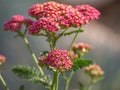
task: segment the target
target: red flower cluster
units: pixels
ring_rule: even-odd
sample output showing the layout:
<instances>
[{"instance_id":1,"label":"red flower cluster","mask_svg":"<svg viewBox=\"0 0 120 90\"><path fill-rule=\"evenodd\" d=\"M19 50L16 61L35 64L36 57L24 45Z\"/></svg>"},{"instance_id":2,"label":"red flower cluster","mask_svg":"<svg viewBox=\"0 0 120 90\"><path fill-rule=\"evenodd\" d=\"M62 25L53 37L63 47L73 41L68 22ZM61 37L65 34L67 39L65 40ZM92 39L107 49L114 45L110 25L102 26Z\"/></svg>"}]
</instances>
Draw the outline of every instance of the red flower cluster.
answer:
<instances>
[{"instance_id":1,"label":"red flower cluster","mask_svg":"<svg viewBox=\"0 0 120 90\"><path fill-rule=\"evenodd\" d=\"M105 73L104 72L99 65L95 64L91 64L93 65L90 65L84 68L84 71L90 75L95 77L100 76L101 76Z\"/></svg>"},{"instance_id":2,"label":"red flower cluster","mask_svg":"<svg viewBox=\"0 0 120 90\"><path fill-rule=\"evenodd\" d=\"M49 32L55 32L60 28L57 22L56 23L53 19L47 18L39 18L35 23L28 27L30 35L31 34L35 34L40 32L40 29L43 29Z\"/></svg>"},{"instance_id":3,"label":"red flower cluster","mask_svg":"<svg viewBox=\"0 0 120 90\"><path fill-rule=\"evenodd\" d=\"M62 29L72 27L79 27L84 24L92 20L97 19L99 18L100 12L94 8L88 5L79 5L74 7L70 5L58 3L57 2L49 1L51 2L46 2L42 4L36 4L30 7L28 11L28 14L31 16L36 18L37 19L34 23L33 21L29 19L25 19L22 15L16 15L14 16L4 24L4 28L5 30L9 30L13 31L20 30L23 23L28 27L27 29L30 34L37 34L39 33L41 29L50 32L54 33L60 29Z\"/></svg>"},{"instance_id":4,"label":"red flower cluster","mask_svg":"<svg viewBox=\"0 0 120 90\"><path fill-rule=\"evenodd\" d=\"M82 13L85 19L84 20L85 23L87 23L92 20L97 19L99 18L100 12L96 9L93 7L89 5L85 5L87 4L83 5L78 5L75 7L78 11Z\"/></svg>"},{"instance_id":5,"label":"red flower cluster","mask_svg":"<svg viewBox=\"0 0 120 90\"><path fill-rule=\"evenodd\" d=\"M57 29L69 27L78 27L84 24L85 24L90 21L95 19L99 19L98 18L100 14L100 12L94 8L88 5L84 5L73 7L70 5L65 4L61 4L56 2L50 1L52 2L48 2L41 4L36 4L29 8L28 13L29 15L38 19L39 21L35 21L38 22L40 21L40 17L41 18L46 18L45 28L42 29L44 29L51 32L51 31L56 33ZM28 28L29 32L32 32L29 34L38 34L40 30L37 30L42 28L40 24L35 23L34 27L31 31L31 28ZM57 23L53 25L56 25L57 24L57 28L58 27L60 28L55 29L56 26L50 26L50 29L48 26L51 22L49 20L50 18L53 19L52 22ZM36 26L39 25L37 29L36 29L35 25ZM54 30L51 30L52 29Z\"/></svg>"},{"instance_id":6,"label":"red flower cluster","mask_svg":"<svg viewBox=\"0 0 120 90\"><path fill-rule=\"evenodd\" d=\"M24 20L24 16L20 15L16 15L12 17L7 21L5 22L4 26L4 30L10 30L14 32L17 30L21 30L22 24Z\"/></svg>"},{"instance_id":7,"label":"red flower cluster","mask_svg":"<svg viewBox=\"0 0 120 90\"><path fill-rule=\"evenodd\" d=\"M46 64L51 66L52 67L53 67L59 70L59 71L63 71L68 70L72 67L73 64L72 61L71 61L69 56L68 55L67 51L66 50L54 49L56 50L52 50L52 51L48 53L48 55L45 60L46 60Z\"/></svg>"},{"instance_id":8,"label":"red flower cluster","mask_svg":"<svg viewBox=\"0 0 120 90\"><path fill-rule=\"evenodd\" d=\"M90 50L91 50L91 46L89 44L83 43L74 43L72 47L72 50L75 52L79 51L85 53Z\"/></svg>"},{"instance_id":9,"label":"red flower cluster","mask_svg":"<svg viewBox=\"0 0 120 90\"><path fill-rule=\"evenodd\" d=\"M5 56L1 55L0 56L0 66L5 62L6 58Z\"/></svg>"},{"instance_id":10,"label":"red flower cluster","mask_svg":"<svg viewBox=\"0 0 120 90\"><path fill-rule=\"evenodd\" d=\"M14 16L9 19L9 20L4 23L4 30L12 30L10 31L14 32L18 30L21 30L22 26L22 24L25 24L27 27L33 24L34 21L33 21L29 19L25 19L24 16L20 15L14 15Z\"/></svg>"}]
</instances>

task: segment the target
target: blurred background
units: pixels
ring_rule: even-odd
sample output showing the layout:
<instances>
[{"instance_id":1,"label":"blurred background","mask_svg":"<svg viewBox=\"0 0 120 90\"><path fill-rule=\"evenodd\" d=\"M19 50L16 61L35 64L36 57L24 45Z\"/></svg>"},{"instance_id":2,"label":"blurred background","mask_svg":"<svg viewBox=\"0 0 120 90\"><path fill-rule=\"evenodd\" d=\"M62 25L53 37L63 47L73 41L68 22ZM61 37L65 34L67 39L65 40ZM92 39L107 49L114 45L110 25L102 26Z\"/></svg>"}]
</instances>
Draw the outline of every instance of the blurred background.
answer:
<instances>
[{"instance_id":1,"label":"blurred background","mask_svg":"<svg viewBox=\"0 0 120 90\"><path fill-rule=\"evenodd\" d=\"M99 83L94 86L92 90L120 90L120 0L53 0L56 1L73 5L73 6L79 4L89 4L95 7L100 10L101 14L100 19L96 21L94 21L84 26L83 28L85 32L80 34L77 39L76 42L84 42L92 45L93 49L88 53L86 57L93 59L96 63L100 65L105 72L105 79ZM0 0L0 50L0 54L4 54L7 58L6 62L3 68L2 74L10 90L18 90L21 84L25 84L25 90L47 90L40 84L34 84L25 80L22 80L17 77L11 70L12 66L20 64L30 64L32 67L34 64L30 55L28 52L26 47L23 41L18 36L17 38L13 37L17 34L11 32L7 32L3 30L3 26L4 22L10 18L12 16L16 14L21 14L25 16L26 17L28 17L27 11L30 6L36 3L43 3L51 0ZM49 49L49 47L45 40L45 38L41 37L39 38L31 36L27 36L31 44L36 55L39 56L39 52L45 50ZM87 80L85 75L81 73L83 71L77 71L73 77L70 86L69 90L78 90L77 88L79 87L77 83L77 82L81 80L85 84ZM62 37L57 44L57 48L58 47L62 49L66 49L69 45L71 42L71 38L73 37L72 35L63 39ZM1 83L0 84L0 90L3 90ZM64 83L60 83L61 87L65 84ZM62 88L59 89L62 90Z\"/></svg>"}]
</instances>

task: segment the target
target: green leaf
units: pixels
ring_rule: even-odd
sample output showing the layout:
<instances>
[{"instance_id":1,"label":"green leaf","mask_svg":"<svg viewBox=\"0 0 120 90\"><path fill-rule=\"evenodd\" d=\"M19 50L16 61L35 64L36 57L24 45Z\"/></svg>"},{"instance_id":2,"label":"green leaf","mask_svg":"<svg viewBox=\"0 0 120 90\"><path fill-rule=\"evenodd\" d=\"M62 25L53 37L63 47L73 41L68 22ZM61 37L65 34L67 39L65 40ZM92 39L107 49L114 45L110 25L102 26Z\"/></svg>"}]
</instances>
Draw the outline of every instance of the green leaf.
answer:
<instances>
[{"instance_id":1,"label":"green leaf","mask_svg":"<svg viewBox=\"0 0 120 90\"><path fill-rule=\"evenodd\" d=\"M91 64L93 64L93 61L86 59L75 59L77 60L73 60L73 65L72 70L76 71L78 69L82 68Z\"/></svg>"},{"instance_id":2,"label":"green leaf","mask_svg":"<svg viewBox=\"0 0 120 90\"><path fill-rule=\"evenodd\" d=\"M12 69L13 72L19 77L23 79L28 79L26 80L31 81L35 83L41 83L45 85L45 86L49 86L50 85L49 81L50 82L48 77L46 76L42 76L39 71L39 70L34 67L30 67L29 65L17 65L19 66L14 66Z\"/></svg>"},{"instance_id":3,"label":"green leaf","mask_svg":"<svg viewBox=\"0 0 120 90\"><path fill-rule=\"evenodd\" d=\"M66 35L70 35L74 33L83 32L85 31L81 29L77 29L79 30L73 30L69 32L65 33L64 32L64 37Z\"/></svg>"}]
</instances>

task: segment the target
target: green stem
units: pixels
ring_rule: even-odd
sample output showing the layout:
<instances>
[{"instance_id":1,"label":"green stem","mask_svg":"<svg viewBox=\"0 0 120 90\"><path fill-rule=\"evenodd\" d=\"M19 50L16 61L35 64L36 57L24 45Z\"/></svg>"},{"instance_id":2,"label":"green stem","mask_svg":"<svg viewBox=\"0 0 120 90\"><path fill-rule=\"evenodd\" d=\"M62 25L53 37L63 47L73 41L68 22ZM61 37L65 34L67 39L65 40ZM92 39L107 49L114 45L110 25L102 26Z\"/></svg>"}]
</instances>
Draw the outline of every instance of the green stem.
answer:
<instances>
[{"instance_id":1,"label":"green stem","mask_svg":"<svg viewBox=\"0 0 120 90\"><path fill-rule=\"evenodd\" d=\"M58 86L59 78L59 72L55 71L54 73L53 82L52 80L51 90L58 90Z\"/></svg>"},{"instance_id":2,"label":"green stem","mask_svg":"<svg viewBox=\"0 0 120 90\"><path fill-rule=\"evenodd\" d=\"M58 86L59 80L59 73L57 73L56 76L56 89L54 90L58 90Z\"/></svg>"},{"instance_id":3,"label":"green stem","mask_svg":"<svg viewBox=\"0 0 120 90\"><path fill-rule=\"evenodd\" d=\"M57 40L64 35L64 34L68 29L67 27L64 31L59 34L58 33Z\"/></svg>"},{"instance_id":4,"label":"green stem","mask_svg":"<svg viewBox=\"0 0 120 90\"><path fill-rule=\"evenodd\" d=\"M5 90L9 90L9 89L6 84L6 83L3 78L1 74L0 75L0 80L2 84L5 89Z\"/></svg>"},{"instance_id":5,"label":"green stem","mask_svg":"<svg viewBox=\"0 0 120 90\"><path fill-rule=\"evenodd\" d=\"M70 81L74 73L73 71L72 71L69 76L66 80L66 83L65 90L68 90ZM77 32L74 37L68 49L69 50L70 50L77 37L79 33L80 32Z\"/></svg>"},{"instance_id":6,"label":"green stem","mask_svg":"<svg viewBox=\"0 0 120 90\"><path fill-rule=\"evenodd\" d=\"M27 39L24 34L23 34L19 31L17 32L19 36L23 39L29 50L29 52L30 52L35 63L40 72L43 77L44 75L44 73L42 69L38 64L38 60L33 51Z\"/></svg>"},{"instance_id":7,"label":"green stem","mask_svg":"<svg viewBox=\"0 0 120 90\"><path fill-rule=\"evenodd\" d=\"M77 37L79 33L80 32L77 32L74 37L68 49L69 50L70 50L73 44Z\"/></svg>"},{"instance_id":8,"label":"green stem","mask_svg":"<svg viewBox=\"0 0 120 90\"><path fill-rule=\"evenodd\" d=\"M88 90L92 90L93 84L91 84L90 86L89 84Z\"/></svg>"},{"instance_id":9,"label":"green stem","mask_svg":"<svg viewBox=\"0 0 120 90\"><path fill-rule=\"evenodd\" d=\"M95 84L94 79L95 78L92 78L87 90L92 90L93 85Z\"/></svg>"},{"instance_id":10,"label":"green stem","mask_svg":"<svg viewBox=\"0 0 120 90\"><path fill-rule=\"evenodd\" d=\"M70 77L66 78L66 82L65 89L63 90L68 90L70 81L74 73L73 71L72 71L69 76Z\"/></svg>"},{"instance_id":11,"label":"green stem","mask_svg":"<svg viewBox=\"0 0 120 90\"><path fill-rule=\"evenodd\" d=\"M26 37L23 37L23 39L29 50L35 63L39 70L42 76L44 76L44 73L42 69L38 64L38 60L33 52L29 43Z\"/></svg>"}]
</instances>

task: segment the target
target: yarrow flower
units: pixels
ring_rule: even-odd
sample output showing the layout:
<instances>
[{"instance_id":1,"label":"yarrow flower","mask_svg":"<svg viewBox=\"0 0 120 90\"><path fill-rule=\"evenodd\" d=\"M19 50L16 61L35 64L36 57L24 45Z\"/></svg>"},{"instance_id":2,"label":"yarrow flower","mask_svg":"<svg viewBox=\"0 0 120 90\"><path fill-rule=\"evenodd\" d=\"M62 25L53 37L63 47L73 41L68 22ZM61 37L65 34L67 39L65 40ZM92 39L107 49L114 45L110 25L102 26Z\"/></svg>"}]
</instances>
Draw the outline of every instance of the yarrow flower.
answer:
<instances>
[{"instance_id":1,"label":"yarrow flower","mask_svg":"<svg viewBox=\"0 0 120 90\"><path fill-rule=\"evenodd\" d=\"M33 20L29 19L24 19L24 25L25 23L26 27L30 26L35 22Z\"/></svg>"},{"instance_id":2,"label":"yarrow flower","mask_svg":"<svg viewBox=\"0 0 120 90\"><path fill-rule=\"evenodd\" d=\"M6 58L4 55L0 55L0 66L5 62Z\"/></svg>"},{"instance_id":3,"label":"yarrow flower","mask_svg":"<svg viewBox=\"0 0 120 90\"><path fill-rule=\"evenodd\" d=\"M37 19L45 17L43 18L51 18L55 20L53 21L59 23L59 26L61 26L61 28L66 28L67 26L67 28L72 26L74 27L78 27L82 25L83 24L85 24L85 18L81 12L77 9L73 7L70 5L65 4L61 4L56 2L50 1L52 2L48 2L41 4L36 4L29 8L28 13L30 16L34 17L38 18Z\"/></svg>"},{"instance_id":4,"label":"yarrow flower","mask_svg":"<svg viewBox=\"0 0 120 90\"><path fill-rule=\"evenodd\" d=\"M87 23L92 20L97 19L99 18L100 12L96 9L93 7L89 5L85 5L87 4L83 5L78 5L75 7L78 11L82 13L85 19L84 22Z\"/></svg>"},{"instance_id":5,"label":"yarrow flower","mask_svg":"<svg viewBox=\"0 0 120 90\"><path fill-rule=\"evenodd\" d=\"M90 65L84 68L84 71L91 76L94 77L102 76L104 73L104 72L99 65L95 64L91 64L93 65Z\"/></svg>"},{"instance_id":6,"label":"yarrow flower","mask_svg":"<svg viewBox=\"0 0 120 90\"><path fill-rule=\"evenodd\" d=\"M30 26L28 28L29 33L32 34L38 34L40 32L40 28L41 29L45 30L49 32L53 32L53 33L57 31L59 28L60 30L60 28L59 24L52 19L48 18L39 18L37 21Z\"/></svg>"},{"instance_id":7,"label":"yarrow flower","mask_svg":"<svg viewBox=\"0 0 120 90\"><path fill-rule=\"evenodd\" d=\"M9 19L9 20L5 22L4 26L4 30L10 30L14 32L17 30L21 30L22 24L24 21L24 16L20 15L14 15L14 16Z\"/></svg>"},{"instance_id":8,"label":"yarrow flower","mask_svg":"<svg viewBox=\"0 0 120 90\"><path fill-rule=\"evenodd\" d=\"M72 61L71 61L69 56L68 55L67 51L66 50L54 49L56 50L52 50L52 51L48 53L48 55L46 59L46 64L51 66L51 67L55 68L60 71L62 71L69 70L72 66L73 65Z\"/></svg>"},{"instance_id":9,"label":"yarrow flower","mask_svg":"<svg viewBox=\"0 0 120 90\"><path fill-rule=\"evenodd\" d=\"M45 66L46 65L46 61L44 60L46 60L46 56L44 55L43 55L39 57L38 60L38 64L41 66Z\"/></svg>"},{"instance_id":10,"label":"yarrow flower","mask_svg":"<svg viewBox=\"0 0 120 90\"><path fill-rule=\"evenodd\" d=\"M68 57L69 55L70 59L74 59L78 58L78 55L76 54L72 51L68 51Z\"/></svg>"},{"instance_id":11,"label":"yarrow flower","mask_svg":"<svg viewBox=\"0 0 120 90\"><path fill-rule=\"evenodd\" d=\"M72 27L79 27L84 24L92 20L97 19L99 18L100 12L96 9L88 5L78 5L74 7L70 5L58 3L57 2L49 1L51 2L46 2L42 4L36 4L30 7L28 11L28 14L31 16L36 18L38 20L35 22L30 19L25 19L24 16L20 15L15 15L7 21L5 22L4 27L5 30L10 30L14 32L18 30L21 30L22 24L25 24L30 35L31 34L38 34L42 29L47 31L50 32L54 33L60 29L62 29Z\"/></svg>"},{"instance_id":12,"label":"yarrow flower","mask_svg":"<svg viewBox=\"0 0 120 90\"><path fill-rule=\"evenodd\" d=\"M36 4L34 5L33 6L29 8L28 13L30 16L38 18L43 16L43 11L44 13L43 6L42 4Z\"/></svg>"},{"instance_id":13,"label":"yarrow flower","mask_svg":"<svg viewBox=\"0 0 120 90\"><path fill-rule=\"evenodd\" d=\"M90 50L91 50L91 46L89 44L83 43L75 43L72 45L72 49L75 53L79 52L86 53Z\"/></svg>"}]
</instances>

